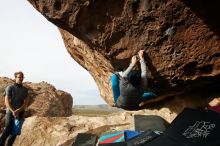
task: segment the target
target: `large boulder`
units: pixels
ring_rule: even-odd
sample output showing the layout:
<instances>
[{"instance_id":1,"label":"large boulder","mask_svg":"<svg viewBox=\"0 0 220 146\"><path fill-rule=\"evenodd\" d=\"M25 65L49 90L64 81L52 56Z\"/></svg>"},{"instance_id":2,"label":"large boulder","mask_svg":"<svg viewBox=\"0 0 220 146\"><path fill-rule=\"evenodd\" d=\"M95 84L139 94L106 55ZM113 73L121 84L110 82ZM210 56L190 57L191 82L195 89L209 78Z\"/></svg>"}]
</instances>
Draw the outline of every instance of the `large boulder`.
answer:
<instances>
[{"instance_id":1,"label":"large boulder","mask_svg":"<svg viewBox=\"0 0 220 146\"><path fill-rule=\"evenodd\" d=\"M14 144L16 146L39 146L43 145L52 146L56 145L57 146L71 146L75 139L78 133L92 133L98 135L105 132L110 131L117 131L129 129L134 129L133 114L156 114L160 116L166 117L171 120L177 115L174 113L170 113L169 109L164 108L158 111L147 110L135 112L120 111L120 112L115 111L113 114L105 115L99 114L103 111L97 112L97 115L90 116L86 116L74 115L70 117L48 117L50 118L43 117L39 117L35 116L33 117L27 118L22 129L21 135L17 138Z\"/></svg>"},{"instance_id":2,"label":"large boulder","mask_svg":"<svg viewBox=\"0 0 220 146\"><path fill-rule=\"evenodd\" d=\"M161 97L176 95L197 87L206 86L214 82L219 81L220 71L220 18L218 14L220 13L219 4L218 0L210 2L203 0L145 0L75 0L69 1L51 0L47 1L43 0L28 0L32 5L51 22L58 26L64 41L66 48L73 58L86 69L88 70L95 80L99 88L101 96L111 105L113 101L109 77L112 72L126 68L130 62L130 58L137 53L140 49L144 49L147 53L146 58L149 71L147 76L149 80L148 86Z\"/></svg>"},{"instance_id":3,"label":"large boulder","mask_svg":"<svg viewBox=\"0 0 220 146\"><path fill-rule=\"evenodd\" d=\"M14 144L16 146L40 146L44 145L51 146L71 146L78 133L91 132L95 132L99 133L103 132L108 129L112 129L114 128L119 129L125 128L123 129L128 129L130 126L130 121L132 121L130 117L126 119L125 120L125 116L117 115L106 117L97 117L99 116L93 117L89 117L81 116L73 115L75 116L67 117L48 117L50 118L44 117L39 117L35 116L33 117L27 118L22 129L21 135L17 138ZM111 119L115 119L118 120L117 122Z\"/></svg>"}]
</instances>

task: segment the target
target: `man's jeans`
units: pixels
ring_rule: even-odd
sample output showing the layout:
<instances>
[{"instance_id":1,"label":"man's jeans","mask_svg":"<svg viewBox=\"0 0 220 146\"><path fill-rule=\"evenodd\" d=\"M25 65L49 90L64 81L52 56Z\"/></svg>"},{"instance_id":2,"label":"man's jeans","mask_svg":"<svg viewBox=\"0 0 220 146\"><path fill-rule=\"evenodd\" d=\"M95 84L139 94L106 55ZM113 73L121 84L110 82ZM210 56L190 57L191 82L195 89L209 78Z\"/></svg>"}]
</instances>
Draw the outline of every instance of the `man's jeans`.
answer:
<instances>
[{"instance_id":1,"label":"man's jeans","mask_svg":"<svg viewBox=\"0 0 220 146\"><path fill-rule=\"evenodd\" d=\"M5 142L7 139L8 138L7 146L12 146L15 140L17 135L12 135L11 133L14 120L14 116L13 116L12 112L7 111L6 113L5 120L5 129L4 129L2 134L0 138L0 146L4 146ZM23 114L25 113L21 112L19 115L19 118L23 118Z\"/></svg>"},{"instance_id":2,"label":"man's jeans","mask_svg":"<svg viewBox=\"0 0 220 146\"><path fill-rule=\"evenodd\" d=\"M119 80L119 75L113 74L112 74L111 78L111 82L113 94L115 105L117 102L117 100L120 95Z\"/></svg>"},{"instance_id":3,"label":"man's jeans","mask_svg":"<svg viewBox=\"0 0 220 146\"><path fill-rule=\"evenodd\" d=\"M119 81L120 79L119 80L119 75L115 74L112 74L111 78L112 88L114 100L115 104L117 104L117 100L120 95ZM147 100L151 99L157 96L157 95L151 92L149 92L145 91L139 101L140 101L140 103Z\"/></svg>"}]
</instances>

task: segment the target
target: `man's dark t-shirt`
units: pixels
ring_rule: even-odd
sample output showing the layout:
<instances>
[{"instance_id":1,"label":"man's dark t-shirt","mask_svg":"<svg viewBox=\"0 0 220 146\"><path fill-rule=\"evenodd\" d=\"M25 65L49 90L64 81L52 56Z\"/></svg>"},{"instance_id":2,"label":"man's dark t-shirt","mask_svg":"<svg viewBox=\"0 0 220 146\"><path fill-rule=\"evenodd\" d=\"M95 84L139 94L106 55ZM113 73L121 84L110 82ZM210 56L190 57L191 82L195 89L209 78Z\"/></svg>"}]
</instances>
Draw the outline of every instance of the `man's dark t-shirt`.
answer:
<instances>
[{"instance_id":1,"label":"man's dark t-shirt","mask_svg":"<svg viewBox=\"0 0 220 146\"><path fill-rule=\"evenodd\" d=\"M9 101L10 99L11 101L10 103L13 109L17 109L21 107L23 105L24 101L27 97L28 93L28 89L25 87L21 85L15 84L11 85L9 85L5 90L5 95L9 97ZM7 109L7 112L9 112L9 109Z\"/></svg>"},{"instance_id":2,"label":"man's dark t-shirt","mask_svg":"<svg viewBox=\"0 0 220 146\"><path fill-rule=\"evenodd\" d=\"M144 89L141 86L138 88L133 87L129 82L127 78L122 78L120 81L120 92L121 94L118 99L117 104L120 107L128 107L126 108L132 107L130 108L134 107L138 107L140 98L143 94L144 93Z\"/></svg>"}]
</instances>

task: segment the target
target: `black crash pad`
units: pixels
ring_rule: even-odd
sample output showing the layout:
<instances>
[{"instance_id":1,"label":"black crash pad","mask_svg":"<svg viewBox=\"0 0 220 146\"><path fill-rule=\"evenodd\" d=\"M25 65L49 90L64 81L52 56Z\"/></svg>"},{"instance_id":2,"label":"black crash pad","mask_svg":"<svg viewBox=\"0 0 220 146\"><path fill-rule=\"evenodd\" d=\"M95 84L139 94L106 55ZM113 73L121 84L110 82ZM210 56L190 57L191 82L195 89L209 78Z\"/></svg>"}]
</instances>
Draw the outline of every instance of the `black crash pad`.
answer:
<instances>
[{"instance_id":1,"label":"black crash pad","mask_svg":"<svg viewBox=\"0 0 220 146\"><path fill-rule=\"evenodd\" d=\"M74 146L96 146L97 138L97 136L93 134L87 133L79 133L77 136L75 142L71 145Z\"/></svg>"},{"instance_id":2,"label":"black crash pad","mask_svg":"<svg viewBox=\"0 0 220 146\"><path fill-rule=\"evenodd\" d=\"M159 116L151 115L134 115L134 127L135 131L144 131L151 130L156 131L154 130L159 131L165 131L166 127L165 128L166 123L164 119Z\"/></svg>"},{"instance_id":3,"label":"black crash pad","mask_svg":"<svg viewBox=\"0 0 220 146\"><path fill-rule=\"evenodd\" d=\"M185 108L174 120L169 127L164 133L163 135L146 144L142 145L145 146L196 146L219 146L220 144L220 115L216 112L210 111L204 111L187 108Z\"/></svg>"}]
</instances>

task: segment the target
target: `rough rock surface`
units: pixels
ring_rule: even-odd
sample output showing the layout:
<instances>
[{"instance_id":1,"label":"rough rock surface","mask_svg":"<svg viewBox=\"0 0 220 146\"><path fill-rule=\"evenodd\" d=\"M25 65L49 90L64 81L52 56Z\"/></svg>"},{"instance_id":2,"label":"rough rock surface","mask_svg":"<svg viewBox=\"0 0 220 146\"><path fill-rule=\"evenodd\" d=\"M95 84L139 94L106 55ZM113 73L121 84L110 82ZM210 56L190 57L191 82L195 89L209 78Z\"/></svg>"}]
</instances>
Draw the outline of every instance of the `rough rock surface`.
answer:
<instances>
[{"instance_id":1,"label":"rough rock surface","mask_svg":"<svg viewBox=\"0 0 220 146\"><path fill-rule=\"evenodd\" d=\"M58 90L53 86L45 82L38 83L34 83L26 82L24 84L29 90L30 105L27 109L27 116L42 116L51 117L68 116L72 115L72 108L73 100L71 95L70 94L60 90ZM0 103L1 115L1 119L4 117L4 111L5 107L4 102L4 91L7 86L11 84L13 84L13 80L10 79L5 77L0 77ZM5 123L1 120L1 127L0 125L1 129Z\"/></svg>"},{"instance_id":2,"label":"rough rock surface","mask_svg":"<svg viewBox=\"0 0 220 146\"><path fill-rule=\"evenodd\" d=\"M30 93L31 103L27 110L30 111L31 115L36 115L40 116L53 117L66 116L70 116L72 113L72 109L73 101L72 97L69 93L59 90L58 90L53 86L45 82L40 82L42 83L26 83L26 86L30 89Z\"/></svg>"},{"instance_id":3,"label":"rough rock surface","mask_svg":"<svg viewBox=\"0 0 220 146\"><path fill-rule=\"evenodd\" d=\"M220 67L220 19L219 15L220 11L218 7L219 1L217 0L210 2L203 0L152 0L79 0L65 1L57 0L29 0L30 3L50 21L59 27L65 44L68 51L74 59L86 69L87 69L94 78L99 88L101 96L110 104L113 102L109 78L110 74L114 71L126 68L132 55L136 54L141 49L145 49L148 54L146 58L148 61L149 72L148 76L149 80L149 88L152 88L158 95L163 96L176 95L186 90L200 86L204 86L217 80L219 83Z\"/></svg>"},{"instance_id":4,"label":"rough rock surface","mask_svg":"<svg viewBox=\"0 0 220 146\"><path fill-rule=\"evenodd\" d=\"M78 133L92 133L98 136L103 132L112 131L129 130L134 130L134 115L157 115L165 119L168 123L172 122L176 115L182 111L184 107L188 107L197 108L201 106L204 106L204 102L198 102L198 100L193 100L189 98L185 98L188 99L184 101L182 97L177 97L168 101L163 101L160 107L135 111L115 111L111 114L105 115L97 113L97 115L89 116L82 116L74 114L73 116L67 117L48 117L50 118L43 117L39 117L35 116L33 117L27 118L22 129L22 133L16 140L14 146L46 146L71 146L75 139ZM215 100L210 101L210 105L215 105L220 102L220 98L216 98ZM97 110L101 113L100 109Z\"/></svg>"}]
</instances>

